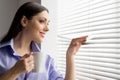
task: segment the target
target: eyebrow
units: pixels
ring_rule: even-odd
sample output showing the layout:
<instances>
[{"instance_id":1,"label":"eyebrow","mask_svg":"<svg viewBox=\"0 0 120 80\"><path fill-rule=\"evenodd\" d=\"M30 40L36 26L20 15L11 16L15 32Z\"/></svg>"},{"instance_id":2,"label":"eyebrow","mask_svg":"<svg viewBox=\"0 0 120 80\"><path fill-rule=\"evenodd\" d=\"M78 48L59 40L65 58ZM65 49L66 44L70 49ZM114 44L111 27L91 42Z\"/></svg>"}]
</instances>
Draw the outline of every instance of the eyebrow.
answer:
<instances>
[{"instance_id":1,"label":"eyebrow","mask_svg":"<svg viewBox=\"0 0 120 80\"><path fill-rule=\"evenodd\" d=\"M50 20L48 20L48 19L44 17L40 17L40 19L46 19L44 20L50 22Z\"/></svg>"}]
</instances>

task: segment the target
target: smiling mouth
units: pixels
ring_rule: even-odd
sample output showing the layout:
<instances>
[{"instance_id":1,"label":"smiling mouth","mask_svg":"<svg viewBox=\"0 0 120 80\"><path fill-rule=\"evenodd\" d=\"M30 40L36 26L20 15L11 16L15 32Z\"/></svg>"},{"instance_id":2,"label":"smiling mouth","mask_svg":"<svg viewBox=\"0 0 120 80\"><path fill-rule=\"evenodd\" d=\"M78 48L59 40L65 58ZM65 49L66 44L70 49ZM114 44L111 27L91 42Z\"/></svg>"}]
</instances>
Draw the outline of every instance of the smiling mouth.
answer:
<instances>
[{"instance_id":1,"label":"smiling mouth","mask_svg":"<svg viewBox=\"0 0 120 80\"><path fill-rule=\"evenodd\" d=\"M41 32L40 31L40 35L43 37L45 37L45 33Z\"/></svg>"}]
</instances>

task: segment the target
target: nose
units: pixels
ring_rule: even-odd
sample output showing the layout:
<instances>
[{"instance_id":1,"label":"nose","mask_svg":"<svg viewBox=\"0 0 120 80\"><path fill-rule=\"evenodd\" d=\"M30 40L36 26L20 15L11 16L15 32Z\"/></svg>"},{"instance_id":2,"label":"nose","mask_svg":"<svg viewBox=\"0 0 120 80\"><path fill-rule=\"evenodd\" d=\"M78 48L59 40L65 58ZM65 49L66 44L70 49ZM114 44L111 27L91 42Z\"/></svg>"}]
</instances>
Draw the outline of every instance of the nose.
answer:
<instances>
[{"instance_id":1,"label":"nose","mask_svg":"<svg viewBox=\"0 0 120 80\"><path fill-rule=\"evenodd\" d=\"M48 24L46 24L44 28L44 31L48 32L49 31Z\"/></svg>"}]
</instances>

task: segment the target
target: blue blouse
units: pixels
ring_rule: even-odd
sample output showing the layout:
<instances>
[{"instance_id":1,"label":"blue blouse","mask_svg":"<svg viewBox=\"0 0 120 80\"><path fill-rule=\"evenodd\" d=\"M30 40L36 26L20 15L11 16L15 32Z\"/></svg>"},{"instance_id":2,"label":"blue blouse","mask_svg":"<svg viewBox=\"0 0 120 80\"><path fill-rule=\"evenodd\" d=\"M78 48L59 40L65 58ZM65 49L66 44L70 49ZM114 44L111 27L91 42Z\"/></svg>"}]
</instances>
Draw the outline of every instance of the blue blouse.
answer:
<instances>
[{"instance_id":1,"label":"blue blouse","mask_svg":"<svg viewBox=\"0 0 120 80\"><path fill-rule=\"evenodd\" d=\"M18 80L64 80L63 75L58 71L56 65L55 67L55 63L52 57L47 54L46 55L46 60L45 67L45 71L41 73L35 73L31 71L32 72L22 74L16 79ZM0 44L0 76L2 75L8 70L14 66L16 62L20 59L20 57L15 51L13 47L13 39L11 39L11 40L5 43ZM38 46L35 42L32 42L31 47L33 52L40 51L40 48Z\"/></svg>"}]
</instances>

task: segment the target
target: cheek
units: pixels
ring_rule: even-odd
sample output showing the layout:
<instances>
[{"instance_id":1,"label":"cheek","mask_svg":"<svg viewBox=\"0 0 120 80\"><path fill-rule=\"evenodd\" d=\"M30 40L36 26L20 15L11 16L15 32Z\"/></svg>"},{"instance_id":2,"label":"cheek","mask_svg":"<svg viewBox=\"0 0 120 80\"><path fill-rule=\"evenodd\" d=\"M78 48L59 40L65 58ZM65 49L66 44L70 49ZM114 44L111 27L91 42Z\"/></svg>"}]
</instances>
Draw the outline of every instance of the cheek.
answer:
<instances>
[{"instance_id":1,"label":"cheek","mask_svg":"<svg viewBox=\"0 0 120 80\"><path fill-rule=\"evenodd\" d=\"M29 36L31 36L33 38L38 38L39 37L40 39L40 32L42 32L44 27L43 25L38 23L38 22L33 23L35 24L30 24L28 30Z\"/></svg>"},{"instance_id":2,"label":"cheek","mask_svg":"<svg viewBox=\"0 0 120 80\"><path fill-rule=\"evenodd\" d=\"M30 32L31 33L37 33L41 31L42 30L42 26L37 24L32 24L34 25L30 25L30 30L29 28Z\"/></svg>"},{"instance_id":3,"label":"cheek","mask_svg":"<svg viewBox=\"0 0 120 80\"><path fill-rule=\"evenodd\" d=\"M33 26L36 31L42 31L43 29L43 25L39 24L41 23L37 23Z\"/></svg>"},{"instance_id":4,"label":"cheek","mask_svg":"<svg viewBox=\"0 0 120 80\"><path fill-rule=\"evenodd\" d=\"M40 32L44 31L43 30L43 26L41 25L37 26L39 25L33 27L35 28L32 30L32 32L34 36L39 37L40 36Z\"/></svg>"}]
</instances>

